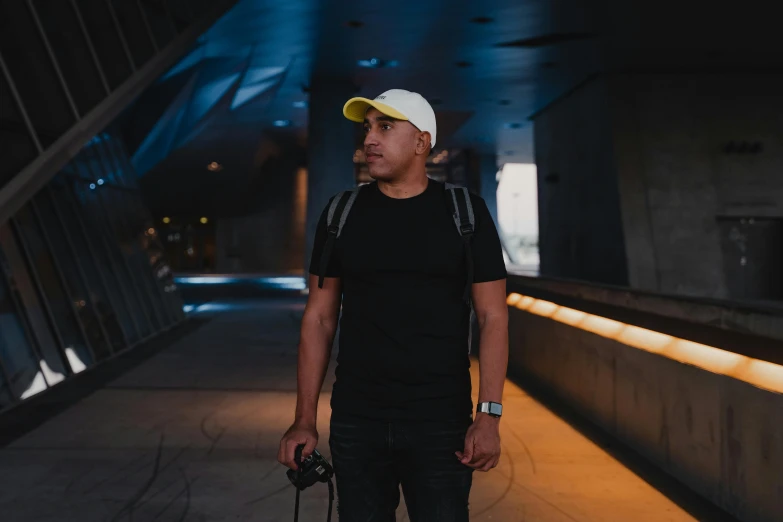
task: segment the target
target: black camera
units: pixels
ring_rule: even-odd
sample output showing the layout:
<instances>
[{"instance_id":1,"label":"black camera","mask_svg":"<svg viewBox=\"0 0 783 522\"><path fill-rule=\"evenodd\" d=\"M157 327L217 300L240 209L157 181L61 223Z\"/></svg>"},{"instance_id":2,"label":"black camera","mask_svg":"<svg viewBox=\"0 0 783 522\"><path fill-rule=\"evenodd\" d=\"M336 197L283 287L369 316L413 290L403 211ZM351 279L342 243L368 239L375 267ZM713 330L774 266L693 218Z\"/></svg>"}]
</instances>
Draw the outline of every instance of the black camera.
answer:
<instances>
[{"instance_id":1,"label":"black camera","mask_svg":"<svg viewBox=\"0 0 783 522\"><path fill-rule=\"evenodd\" d=\"M302 450L305 445L299 445L295 451L295 460L300 469L296 470L288 469L287 475L292 484L300 490L304 490L317 482L329 482L334 473L333 468L325 458L315 449L311 455L302 460Z\"/></svg>"}]
</instances>

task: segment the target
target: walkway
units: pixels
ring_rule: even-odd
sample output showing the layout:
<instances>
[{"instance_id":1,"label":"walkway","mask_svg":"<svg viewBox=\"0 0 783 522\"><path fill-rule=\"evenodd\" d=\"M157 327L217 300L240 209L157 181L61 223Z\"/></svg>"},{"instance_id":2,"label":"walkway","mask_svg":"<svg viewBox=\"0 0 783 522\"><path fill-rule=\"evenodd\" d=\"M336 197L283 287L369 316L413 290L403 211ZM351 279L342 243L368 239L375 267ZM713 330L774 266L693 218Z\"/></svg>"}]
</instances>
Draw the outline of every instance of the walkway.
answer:
<instances>
[{"instance_id":1,"label":"walkway","mask_svg":"<svg viewBox=\"0 0 783 522\"><path fill-rule=\"evenodd\" d=\"M212 319L159 353L4 448L0 449L0 514L8 522L177 521L249 521L282 522L292 520L294 492L276 458L278 441L291 420L295 399L296 342L304 301L290 298L285 300L247 301L204 305L194 313ZM502 423L503 459L494 471L476 474L471 500L472 520L566 522L610 521L659 522L696 520L689 514L510 381L504 399L506 415ZM303 493L300 521L314 522L326 519L326 486L319 484ZM321 398L319 448L328 456L328 420L332 367ZM407 521L402 505L398 520Z\"/></svg>"}]
</instances>

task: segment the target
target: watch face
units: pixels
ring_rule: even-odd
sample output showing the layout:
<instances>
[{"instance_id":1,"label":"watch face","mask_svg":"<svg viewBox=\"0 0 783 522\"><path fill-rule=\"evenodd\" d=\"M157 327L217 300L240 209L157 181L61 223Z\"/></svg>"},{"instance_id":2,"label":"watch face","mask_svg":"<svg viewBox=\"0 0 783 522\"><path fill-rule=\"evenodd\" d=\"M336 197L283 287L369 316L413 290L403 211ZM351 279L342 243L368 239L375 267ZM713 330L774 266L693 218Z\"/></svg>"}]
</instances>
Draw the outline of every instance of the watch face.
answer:
<instances>
[{"instance_id":1,"label":"watch face","mask_svg":"<svg viewBox=\"0 0 783 522\"><path fill-rule=\"evenodd\" d=\"M498 403L488 402L490 403L480 403L478 410L491 416L496 417L500 417L502 413L502 405Z\"/></svg>"}]
</instances>

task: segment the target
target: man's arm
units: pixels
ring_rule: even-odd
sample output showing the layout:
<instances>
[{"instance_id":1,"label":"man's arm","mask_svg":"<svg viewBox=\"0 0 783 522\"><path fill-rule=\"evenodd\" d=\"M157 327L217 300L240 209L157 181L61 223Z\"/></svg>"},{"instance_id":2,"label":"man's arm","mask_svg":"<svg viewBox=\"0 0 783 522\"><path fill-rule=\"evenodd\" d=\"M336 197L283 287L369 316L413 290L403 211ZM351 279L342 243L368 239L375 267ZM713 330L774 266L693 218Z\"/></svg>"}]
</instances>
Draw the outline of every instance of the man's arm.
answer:
<instances>
[{"instance_id":1,"label":"man's arm","mask_svg":"<svg viewBox=\"0 0 783 522\"><path fill-rule=\"evenodd\" d=\"M318 399L328 366L337 326L341 299L341 282L339 278L325 278L323 288L318 288L318 276L310 275L310 293L302 321L298 354L297 377L297 400L294 422L281 439L278 461L292 469L296 469L295 452L297 445L304 444L302 458L309 456L317 446L318 436L316 427Z\"/></svg>"},{"instance_id":2,"label":"man's arm","mask_svg":"<svg viewBox=\"0 0 783 522\"><path fill-rule=\"evenodd\" d=\"M337 327L341 296L340 278L324 278L323 288L318 288L318 276L310 275L310 293L303 317L298 352L297 385L297 403L295 417L295 422L301 424L315 426L317 417L317 407L319 395L325 376Z\"/></svg>"},{"instance_id":3,"label":"man's arm","mask_svg":"<svg viewBox=\"0 0 783 522\"><path fill-rule=\"evenodd\" d=\"M478 402L502 402L502 395L507 371L508 355L508 311L506 301L506 279L503 280L474 284L472 289L475 312L480 330L479 360L480 380Z\"/></svg>"},{"instance_id":4,"label":"man's arm","mask_svg":"<svg viewBox=\"0 0 783 522\"><path fill-rule=\"evenodd\" d=\"M506 279L473 284L472 289L474 307L480 331L479 373L480 371L479 402L501 402L508 361L508 314L506 302ZM473 425L469 428L466 438L464 452L456 452L457 456L463 464L481 471L487 471L497 465L500 455L499 419L484 413L477 413Z\"/></svg>"}]
</instances>

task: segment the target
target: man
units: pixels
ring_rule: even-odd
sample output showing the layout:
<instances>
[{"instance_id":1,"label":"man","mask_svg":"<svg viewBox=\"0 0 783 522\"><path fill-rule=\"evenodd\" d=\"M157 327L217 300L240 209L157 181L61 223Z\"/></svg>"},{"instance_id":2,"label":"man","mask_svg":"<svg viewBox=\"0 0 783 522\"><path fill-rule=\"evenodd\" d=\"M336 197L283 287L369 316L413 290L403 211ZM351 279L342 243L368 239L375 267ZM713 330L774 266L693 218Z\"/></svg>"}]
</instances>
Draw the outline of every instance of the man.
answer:
<instances>
[{"instance_id":1,"label":"man","mask_svg":"<svg viewBox=\"0 0 783 522\"><path fill-rule=\"evenodd\" d=\"M309 299L303 317L298 367L298 397L294 423L280 441L279 461L295 470L294 452L297 445L304 444L303 456L310 455L317 444L316 409L342 304L339 353L331 404L330 447L337 485L340 522L394 522L401 484L411 522L468 522L468 502L473 470L487 471L497 465L500 454L499 417L508 353L505 269L498 233L483 199L470 195L476 224L471 243L473 277L468 287L480 329L480 373L479 410L473 419L468 348L470 308L465 296L468 267L465 244L455 224L444 185L428 178L424 166L437 137L433 108L419 94L393 89L374 99L354 98L344 105L344 116L365 125L364 156L374 181L360 190L331 253L322 287L317 276L327 236L327 209L321 217L316 234L311 267Z\"/></svg>"}]
</instances>

